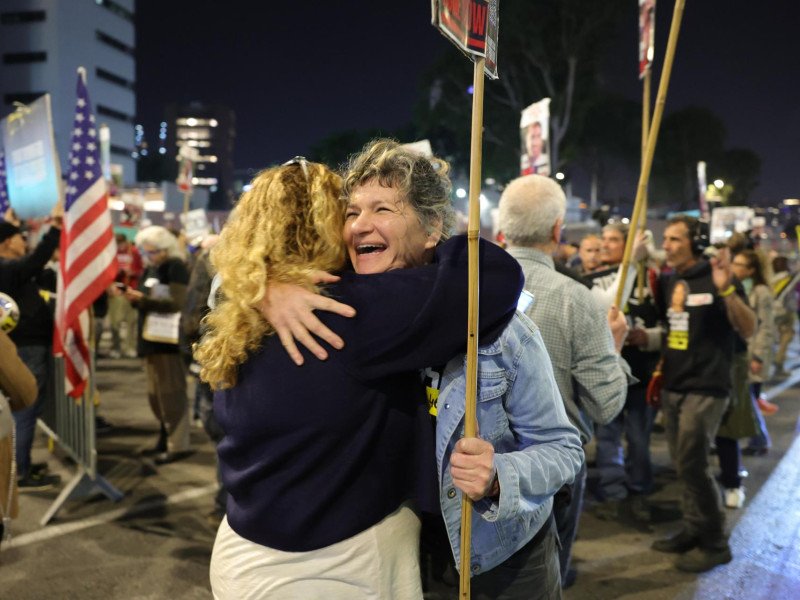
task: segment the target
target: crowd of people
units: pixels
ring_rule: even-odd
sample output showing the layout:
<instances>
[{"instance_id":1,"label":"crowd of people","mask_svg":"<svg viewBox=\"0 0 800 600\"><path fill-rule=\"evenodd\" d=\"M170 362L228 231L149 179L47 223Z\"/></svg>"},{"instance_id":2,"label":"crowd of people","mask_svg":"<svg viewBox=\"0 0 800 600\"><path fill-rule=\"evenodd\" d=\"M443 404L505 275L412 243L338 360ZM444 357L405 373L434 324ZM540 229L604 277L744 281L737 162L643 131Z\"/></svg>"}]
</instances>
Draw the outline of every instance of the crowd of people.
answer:
<instances>
[{"instance_id":1,"label":"crowd of people","mask_svg":"<svg viewBox=\"0 0 800 600\"><path fill-rule=\"evenodd\" d=\"M191 422L198 418L217 447L220 490L214 501L220 520L209 572L215 598L456 598L458 587L462 494L472 499L471 588L475 598L556 598L580 576L570 560L585 494L595 495L597 518L615 521L625 512L649 522L654 479L649 437L659 421L683 491L681 528L671 537L652 541L653 550L675 554L675 567L700 573L732 560L724 513L746 503L740 454L761 455L769 451L768 416L779 409L761 393L764 381L787 376L786 350L794 334L798 280L785 256L768 256L743 233L712 246L705 222L681 214L668 221L660 251L651 236L615 221L562 251L566 196L554 179L527 174L504 186L497 216L502 245L482 240L476 438L464 438L468 259L466 236L455 234L448 163L422 156L393 141L379 138L354 155L341 173L299 157L258 174L219 234L186 242L163 226L117 236L119 276L94 307L111 329L110 359L142 357L149 401L159 432L155 445L142 451L160 465L189 454ZM58 485L45 464L30 463L30 445L52 375L52 263L57 257L61 212L55 207L47 231L30 251L12 212L0 224L0 289L21 307L16 329L0 335L0 390L14 412L16 452L0 439L0 501L4 516L16 516L16 492ZM586 446L594 439L597 486L588 492ZM187 376L198 377L194 401L187 396ZM628 237L633 236L631 265L622 264ZM722 488L711 470L713 453L718 456Z\"/></svg>"}]
</instances>

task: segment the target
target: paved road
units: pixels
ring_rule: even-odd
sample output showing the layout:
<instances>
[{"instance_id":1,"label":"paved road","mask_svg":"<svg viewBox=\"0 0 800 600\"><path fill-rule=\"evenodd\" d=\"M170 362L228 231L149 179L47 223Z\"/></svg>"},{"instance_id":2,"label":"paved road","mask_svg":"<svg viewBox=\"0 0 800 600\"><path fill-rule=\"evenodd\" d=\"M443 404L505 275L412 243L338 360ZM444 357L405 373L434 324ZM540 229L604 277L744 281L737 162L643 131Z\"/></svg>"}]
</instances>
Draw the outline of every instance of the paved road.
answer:
<instances>
[{"instance_id":1,"label":"paved road","mask_svg":"<svg viewBox=\"0 0 800 600\"><path fill-rule=\"evenodd\" d=\"M58 495L58 489L22 495L21 517L14 525L15 538L0 551L0 597L17 600L40 599L189 599L210 597L207 570L217 523L211 516L215 486L213 448L200 428L192 431L194 454L178 463L156 467L137 453L154 442L158 430L145 399L145 383L139 360L100 360L98 370L102 415L118 427L112 434L97 438L101 473L126 496L116 505L101 496L69 502L50 525L41 528L39 521ZM751 475L746 481L748 500L743 510L728 511L735 561L697 578L672 570L668 556L648 550L654 538L677 528L679 492L669 465L663 434L653 434L653 453L661 489L651 497L658 522L642 526L627 518L618 523L596 520L592 500L588 498L573 555L581 576L565 596L566 600L601 599L791 599L800 597L800 442L796 441L800 396L800 357L796 345L789 361L795 377L767 391L782 409L768 420L774 446L768 456L743 459ZM75 471L57 448L51 455L44 434L38 435L33 460L49 460L52 469L67 482Z\"/></svg>"}]
</instances>

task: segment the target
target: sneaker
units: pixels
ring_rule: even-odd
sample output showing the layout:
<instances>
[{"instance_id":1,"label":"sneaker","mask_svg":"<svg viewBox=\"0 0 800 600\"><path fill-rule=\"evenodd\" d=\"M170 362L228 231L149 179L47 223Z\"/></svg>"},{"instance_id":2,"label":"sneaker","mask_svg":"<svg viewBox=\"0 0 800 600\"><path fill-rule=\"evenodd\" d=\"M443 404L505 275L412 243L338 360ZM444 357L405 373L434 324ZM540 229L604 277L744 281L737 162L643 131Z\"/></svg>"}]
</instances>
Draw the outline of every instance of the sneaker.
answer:
<instances>
[{"instance_id":1,"label":"sneaker","mask_svg":"<svg viewBox=\"0 0 800 600\"><path fill-rule=\"evenodd\" d=\"M768 400L764 394L760 394L756 401L756 402L760 411L763 415L768 416L776 413L779 409L779 407Z\"/></svg>"},{"instance_id":2,"label":"sneaker","mask_svg":"<svg viewBox=\"0 0 800 600\"><path fill-rule=\"evenodd\" d=\"M108 356L113 359L118 359L122 357L122 355L120 351L114 349L109 352Z\"/></svg>"},{"instance_id":3,"label":"sneaker","mask_svg":"<svg viewBox=\"0 0 800 600\"><path fill-rule=\"evenodd\" d=\"M773 373L773 378L786 378L789 376L789 372L785 370L782 366L775 365L775 369Z\"/></svg>"},{"instance_id":4,"label":"sneaker","mask_svg":"<svg viewBox=\"0 0 800 600\"><path fill-rule=\"evenodd\" d=\"M685 572L696 573L700 573L708 571L719 565L730 563L733 560L730 548L727 544L724 548L720 549L705 548L697 547L677 557L674 562L676 568Z\"/></svg>"},{"instance_id":5,"label":"sneaker","mask_svg":"<svg viewBox=\"0 0 800 600\"><path fill-rule=\"evenodd\" d=\"M699 539L684 529L674 535L663 539L657 540L651 545L652 549L660 552L671 553L683 553L696 548L699 544Z\"/></svg>"},{"instance_id":6,"label":"sneaker","mask_svg":"<svg viewBox=\"0 0 800 600\"><path fill-rule=\"evenodd\" d=\"M31 463L29 470L29 474L39 475L43 474L47 472L49 467L47 462L38 462L36 463Z\"/></svg>"},{"instance_id":7,"label":"sneaker","mask_svg":"<svg viewBox=\"0 0 800 600\"><path fill-rule=\"evenodd\" d=\"M59 475L51 475L40 473L37 474L30 472L24 477L18 479L18 488L20 492L29 491L39 491L49 489L60 483L61 479Z\"/></svg>"},{"instance_id":8,"label":"sneaker","mask_svg":"<svg viewBox=\"0 0 800 600\"><path fill-rule=\"evenodd\" d=\"M114 428L112 424L103 417L99 415L96 415L95 420L95 433L100 434L110 433Z\"/></svg>"},{"instance_id":9,"label":"sneaker","mask_svg":"<svg viewBox=\"0 0 800 600\"><path fill-rule=\"evenodd\" d=\"M597 505L594 511L594 514L597 519L604 521L618 521L621 517L621 507L622 501L618 500L605 500Z\"/></svg>"},{"instance_id":10,"label":"sneaker","mask_svg":"<svg viewBox=\"0 0 800 600\"><path fill-rule=\"evenodd\" d=\"M745 493L743 487L727 489L725 495L725 506L728 508L737 509L742 508L745 500Z\"/></svg>"},{"instance_id":11,"label":"sneaker","mask_svg":"<svg viewBox=\"0 0 800 600\"><path fill-rule=\"evenodd\" d=\"M650 522L652 519L652 515L649 503L647 501L645 496L640 494L631 495L630 508L631 506L631 513L635 521L646 523Z\"/></svg>"},{"instance_id":12,"label":"sneaker","mask_svg":"<svg viewBox=\"0 0 800 600\"><path fill-rule=\"evenodd\" d=\"M138 358L138 353L134 350L126 350L124 354L125 358L133 359Z\"/></svg>"}]
</instances>

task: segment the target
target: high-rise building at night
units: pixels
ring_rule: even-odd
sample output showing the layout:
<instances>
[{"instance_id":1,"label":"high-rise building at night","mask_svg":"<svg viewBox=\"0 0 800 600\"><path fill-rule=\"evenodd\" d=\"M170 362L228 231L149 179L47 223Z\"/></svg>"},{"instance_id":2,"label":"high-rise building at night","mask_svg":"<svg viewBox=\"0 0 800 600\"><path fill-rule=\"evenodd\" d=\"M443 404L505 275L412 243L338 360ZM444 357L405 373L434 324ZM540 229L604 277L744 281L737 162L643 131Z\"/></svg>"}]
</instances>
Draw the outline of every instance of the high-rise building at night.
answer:
<instances>
[{"instance_id":1,"label":"high-rise building at night","mask_svg":"<svg viewBox=\"0 0 800 600\"><path fill-rule=\"evenodd\" d=\"M56 146L59 158L65 171L75 108L77 67L86 67L89 91L98 124L107 124L111 134L111 162L122 165L124 182L136 181L136 169L134 160L135 72L135 29L134 18L135 0L1 0L0 5L0 119L14 111L14 102L29 103L45 93L50 93Z\"/></svg>"},{"instance_id":2,"label":"high-rise building at night","mask_svg":"<svg viewBox=\"0 0 800 600\"><path fill-rule=\"evenodd\" d=\"M197 102L186 105L171 104L167 106L165 115L167 143L167 153L175 158L175 169L177 173L178 154L182 146L188 146L197 150L199 156L194 167L193 185L207 188L210 193L209 210L229 210L234 200L233 151L235 135L235 114L230 108L222 105L207 105Z\"/></svg>"}]
</instances>

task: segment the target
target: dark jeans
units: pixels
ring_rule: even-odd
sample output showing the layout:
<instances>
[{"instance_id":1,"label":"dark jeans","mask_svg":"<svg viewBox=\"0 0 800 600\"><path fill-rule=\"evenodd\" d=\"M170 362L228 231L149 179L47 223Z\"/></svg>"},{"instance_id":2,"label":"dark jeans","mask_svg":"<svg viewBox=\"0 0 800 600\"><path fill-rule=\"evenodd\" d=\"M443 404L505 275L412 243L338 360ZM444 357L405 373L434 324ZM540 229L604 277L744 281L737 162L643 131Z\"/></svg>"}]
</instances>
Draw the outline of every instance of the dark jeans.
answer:
<instances>
[{"instance_id":1,"label":"dark jeans","mask_svg":"<svg viewBox=\"0 0 800 600\"><path fill-rule=\"evenodd\" d=\"M716 443L717 451L721 472L721 478L723 486L727 489L739 488L741 485L741 477L739 476L740 464L740 448L738 440L721 437L716 437Z\"/></svg>"},{"instance_id":2,"label":"dark jeans","mask_svg":"<svg viewBox=\"0 0 800 600\"><path fill-rule=\"evenodd\" d=\"M560 540L559 563L562 580L566 577L569 570L571 558L571 551L576 535L583 502L583 498L587 473L587 468L584 460L574 482L567 486L569 490L569 503L556 502L553 512L559 540Z\"/></svg>"},{"instance_id":3,"label":"dark jeans","mask_svg":"<svg viewBox=\"0 0 800 600\"><path fill-rule=\"evenodd\" d=\"M748 447L755 449L765 449L771 447L771 441L764 418L756 402L760 395L762 386L761 382L753 382L751 385L751 399L758 424L760 433L749 440Z\"/></svg>"},{"instance_id":4,"label":"dark jeans","mask_svg":"<svg viewBox=\"0 0 800 600\"><path fill-rule=\"evenodd\" d=\"M47 384L53 373L53 362L52 351L49 346L19 346L17 350L21 360L33 374L37 382L38 392L37 398L34 404L22 410L13 413L16 429L16 456L18 477L23 477L28 473L31 463L31 450L33 443L37 418L39 417L46 401L46 390Z\"/></svg>"},{"instance_id":5,"label":"dark jeans","mask_svg":"<svg viewBox=\"0 0 800 600\"><path fill-rule=\"evenodd\" d=\"M541 531L525 546L498 566L471 579L471 597L477 600L552 600L561 598L561 578L559 569L558 540L554 521L551 517L543 526Z\"/></svg>"},{"instance_id":6,"label":"dark jeans","mask_svg":"<svg viewBox=\"0 0 800 600\"><path fill-rule=\"evenodd\" d=\"M478 600L552 600L561 598L561 580L558 558L558 541L554 520L552 515L529 542L501 564L479 575L472 577L470 581L471 598ZM421 558L424 598L434 600L458 600L459 582L458 574L454 567L452 551L446 537L441 515L422 514L423 527L421 543Z\"/></svg>"},{"instance_id":7,"label":"dark jeans","mask_svg":"<svg viewBox=\"0 0 800 600\"><path fill-rule=\"evenodd\" d=\"M612 421L605 425L598 425L595 429L597 443L596 458L597 469L599 476L599 489L604 500L621 500L627 497L629 491L640 494L648 493L653 488L653 479L650 455L650 439L655 413L652 407L646 402L646 387L628 388L626 401L622 412ZM623 431L627 441L628 453L625 459L622 441Z\"/></svg>"},{"instance_id":8,"label":"dark jeans","mask_svg":"<svg viewBox=\"0 0 800 600\"><path fill-rule=\"evenodd\" d=\"M205 431L215 446L223 439L224 433L218 423L213 412L213 392L209 385L203 381L197 380L195 396L195 409L203 425ZM222 485L219 467L218 457L215 452L215 458L217 465L217 480L220 487L215 497L215 507L220 512L224 512L226 507L227 499L227 492Z\"/></svg>"},{"instance_id":9,"label":"dark jeans","mask_svg":"<svg viewBox=\"0 0 800 600\"><path fill-rule=\"evenodd\" d=\"M709 457L710 447L728 403L728 398L698 394L663 391L661 398L665 430L671 456L676 465L678 479L683 486L683 524L688 533L699 538L703 547L718 548L727 545L727 536L724 526L724 517L719 489L711 473Z\"/></svg>"}]
</instances>

